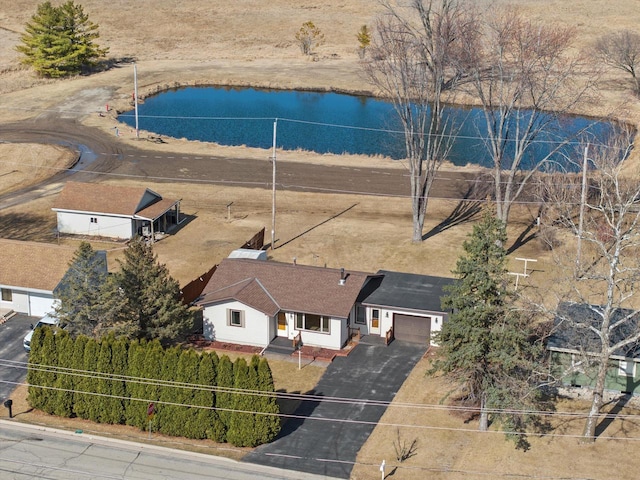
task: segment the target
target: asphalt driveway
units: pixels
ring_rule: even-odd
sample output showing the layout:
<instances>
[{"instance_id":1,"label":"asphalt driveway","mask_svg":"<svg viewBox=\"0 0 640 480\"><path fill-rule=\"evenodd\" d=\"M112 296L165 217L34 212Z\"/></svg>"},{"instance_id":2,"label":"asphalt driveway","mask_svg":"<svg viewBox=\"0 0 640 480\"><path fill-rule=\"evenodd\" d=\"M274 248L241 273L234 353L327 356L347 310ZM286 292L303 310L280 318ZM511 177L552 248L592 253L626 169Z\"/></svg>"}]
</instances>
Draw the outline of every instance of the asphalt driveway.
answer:
<instances>
[{"instance_id":1,"label":"asphalt driveway","mask_svg":"<svg viewBox=\"0 0 640 480\"><path fill-rule=\"evenodd\" d=\"M24 382L26 375L26 363L28 360L28 356L23 346L23 338L30 330L30 325L37 323L38 318L19 314L13 316L0 326L0 408L4 408L1 404L8 398L10 398L10 393L16 388L17 384Z\"/></svg>"},{"instance_id":2,"label":"asphalt driveway","mask_svg":"<svg viewBox=\"0 0 640 480\"><path fill-rule=\"evenodd\" d=\"M386 409L385 406L366 405L362 402L340 403L319 400L315 401L304 401L295 413L304 419L289 419L279 436L274 442L260 447L245 457L242 461L339 478L349 478L356 456ZM329 366L316 387L314 394L318 396L388 402L392 400L404 381L426 350L425 346L395 341L388 346L359 344L348 357L339 357Z\"/></svg>"}]
</instances>

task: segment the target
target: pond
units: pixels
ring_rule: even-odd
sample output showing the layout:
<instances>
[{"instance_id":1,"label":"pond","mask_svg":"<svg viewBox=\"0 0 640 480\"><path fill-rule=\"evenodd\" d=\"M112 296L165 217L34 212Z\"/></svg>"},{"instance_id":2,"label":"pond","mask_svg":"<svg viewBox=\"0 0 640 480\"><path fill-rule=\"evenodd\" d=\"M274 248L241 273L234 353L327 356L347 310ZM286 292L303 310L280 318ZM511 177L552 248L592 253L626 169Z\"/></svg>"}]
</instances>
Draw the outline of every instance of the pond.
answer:
<instances>
[{"instance_id":1,"label":"pond","mask_svg":"<svg viewBox=\"0 0 640 480\"><path fill-rule=\"evenodd\" d=\"M166 91L148 98L138 106L139 129L170 137L270 149L273 143L273 125L277 118L276 147L287 150L300 149L319 153L379 155L399 159L405 158L403 135L392 104L384 100L345 94L224 87L189 87ZM449 159L455 165L477 164L486 166L492 164L484 139L486 132L482 110L478 108L451 107L449 114L459 129ZM580 139L575 136L584 130L590 135L590 141L602 141L615 128L611 123L575 116L562 116L542 137L537 139L528 162L550 152L561 142L571 140L564 152L575 151ZM135 128L135 115L132 111L121 115L120 120Z\"/></svg>"}]
</instances>

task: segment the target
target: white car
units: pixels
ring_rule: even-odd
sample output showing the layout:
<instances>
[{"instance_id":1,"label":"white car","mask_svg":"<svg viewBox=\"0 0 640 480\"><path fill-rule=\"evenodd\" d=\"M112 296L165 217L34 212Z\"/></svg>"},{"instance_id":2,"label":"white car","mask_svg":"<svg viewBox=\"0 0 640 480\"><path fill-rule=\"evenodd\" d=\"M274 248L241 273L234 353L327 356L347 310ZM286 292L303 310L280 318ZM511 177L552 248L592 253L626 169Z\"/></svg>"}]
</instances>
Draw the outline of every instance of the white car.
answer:
<instances>
[{"instance_id":1,"label":"white car","mask_svg":"<svg viewBox=\"0 0 640 480\"><path fill-rule=\"evenodd\" d=\"M53 317L49 315L45 315L45 316L41 318L35 326L32 325L32 330L28 332L23 341L23 345L26 351L29 352L31 348L30 345L34 330L44 325L52 327L59 325L59 319Z\"/></svg>"}]
</instances>

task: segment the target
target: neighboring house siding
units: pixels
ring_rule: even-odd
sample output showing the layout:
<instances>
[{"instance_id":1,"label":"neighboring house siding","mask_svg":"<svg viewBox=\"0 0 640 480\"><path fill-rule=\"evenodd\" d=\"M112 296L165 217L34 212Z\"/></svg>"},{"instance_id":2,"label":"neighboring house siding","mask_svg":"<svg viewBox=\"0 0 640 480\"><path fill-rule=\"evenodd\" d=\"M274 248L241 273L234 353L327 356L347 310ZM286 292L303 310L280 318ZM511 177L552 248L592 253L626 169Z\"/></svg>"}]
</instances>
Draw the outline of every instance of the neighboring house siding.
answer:
<instances>
[{"instance_id":1,"label":"neighboring house siding","mask_svg":"<svg viewBox=\"0 0 640 480\"><path fill-rule=\"evenodd\" d=\"M11 301L6 301L0 300L0 307L13 310L16 312L32 316L43 316L47 313L52 312L54 308L55 301L51 292L39 291L31 291L23 288L19 288L8 286L1 286L2 289L11 291Z\"/></svg>"},{"instance_id":2,"label":"neighboring house siding","mask_svg":"<svg viewBox=\"0 0 640 480\"><path fill-rule=\"evenodd\" d=\"M103 214L75 213L57 211L58 225L58 231L61 233L100 236L123 239L128 239L132 237L132 221L129 217L115 216L111 216Z\"/></svg>"},{"instance_id":3,"label":"neighboring house siding","mask_svg":"<svg viewBox=\"0 0 640 480\"><path fill-rule=\"evenodd\" d=\"M592 387L595 383L596 369L592 366L585 365L580 355L562 352L554 351L551 354L551 373L555 378L559 378L562 384L566 386ZM611 360L610 365L605 381L605 389L611 391L631 393L636 395L640 395L640 365L636 362L628 360L621 364L621 360Z\"/></svg>"},{"instance_id":4,"label":"neighboring house siding","mask_svg":"<svg viewBox=\"0 0 640 480\"><path fill-rule=\"evenodd\" d=\"M225 302L207 306L203 312L203 328L205 338L209 340L259 346L267 346L273 337L270 333L274 331L270 323L272 323L271 319L263 313L236 301ZM228 324L228 310L243 312L243 326L233 326Z\"/></svg>"}]
</instances>

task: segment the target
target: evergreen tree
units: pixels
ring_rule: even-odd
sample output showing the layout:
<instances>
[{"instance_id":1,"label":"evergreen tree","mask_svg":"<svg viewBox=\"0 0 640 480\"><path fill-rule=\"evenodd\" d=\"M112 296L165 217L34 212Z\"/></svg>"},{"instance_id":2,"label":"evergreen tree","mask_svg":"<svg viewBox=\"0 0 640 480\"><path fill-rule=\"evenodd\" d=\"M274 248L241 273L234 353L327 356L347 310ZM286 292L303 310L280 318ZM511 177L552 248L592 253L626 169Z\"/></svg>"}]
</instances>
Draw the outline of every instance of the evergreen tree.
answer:
<instances>
[{"instance_id":1,"label":"evergreen tree","mask_svg":"<svg viewBox=\"0 0 640 480\"><path fill-rule=\"evenodd\" d=\"M158 407L157 420L157 427L160 432L167 435L178 436L182 434L182 425L180 424L181 408L175 404L179 402L180 388L168 385L163 385L160 389L159 398L162 404ZM181 381L177 375L179 362L181 357L181 350L177 347L173 347L164 351L164 355L162 365L160 379L168 382Z\"/></svg>"},{"instance_id":2,"label":"evergreen tree","mask_svg":"<svg viewBox=\"0 0 640 480\"><path fill-rule=\"evenodd\" d=\"M198 414L200 409L192 407L185 407L180 407L176 417L182 430L180 435L189 438L205 438L205 425L198 424ZM198 383L198 369L200 361L198 354L192 349L182 351L178 365L176 381L191 385ZM200 390L190 387L182 387L177 392L177 400L180 405L194 405L194 400L195 394Z\"/></svg>"},{"instance_id":3,"label":"evergreen tree","mask_svg":"<svg viewBox=\"0 0 640 480\"><path fill-rule=\"evenodd\" d=\"M85 395L80 392L84 385L84 377L82 373L78 372L79 374L73 377L74 388L73 399L73 411L75 416L82 418L86 418L85 412L86 404L84 401ZM72 350L72 364L74 369L81 370L84 368L84 354L87 342L88 342L88 337L84 336L79 336L74 339Z\"/></svg>"},{"instance_id":4,"label":"evergreen tree","mask_svg":"<svg viewBox=\"0 0 640 480\"><path fill-rule=\"evenodd\" d=\"M159 430L159 426L158 414L163 414L164 406L158 403L163 387L158 386L159 380L163 379L163 368L165 365L165 351L159 342L156 340L151 342L146 342L146 353L144 363L144 369L141 376L144 380L144 395L141 397L145 400L140 402L143 412L143 429L148 428L147 409L149 403L154 402L157 411L152 423L152 429Z\"/></svg>"},{"instance_id":5,"label":"evergreen tree","mask_svg":"<svg viewBox=\"0 0 640 480\"><path fill-rule=\"evenodd\" d=\"M215 398L217 412L224 428L224 435L221 441L227 441L226 435L230 425L231 413L229 410L233 408L233 394L228 390L234 387L234 366L230 359L227 355L223 355L220 359L217 371L216 382L218 389Z\"/></svg>"},{"instance_id":6,"label":"evergreen tree","mask_svg":"<svg viewBox=\"0 0 640 480\"><path fill-rule=\"evenodd\" d=\"M258 396L245 393L240 393L240 391L255 390L258 384L257 373L255 369L248 365L246 361L243 357L239 357L234 364L234 388L239 391L233 394L233 411L231 414L229 428L227 432L227 441L235 446L254 446L258 445L257 435L255 427L256 413L251 413L256 411Z\"/></svg>"},{"instance_id":7,"label":"evergreen tree","mask_svg":"<svg viewBox=\"0 0 640 480\"><path fill-rule=\"evenodd\" d=\"M70 334L75 335L81 334L95 337L101 316L101 290L107 278L106 258L94 251L89 242L81 242L70 263L69 268L62 281L60 287L56 288L55 294L60 301L55 308L55 312L61 323Z\"/></svg>"},{"instance_id":8,"label":"evergreen tree","mask_svg":"<svg viewBox=\"0 0 640 480\"><path fill-rule=\"evenodd\" d=\"M41 410L47 413L52 414L55 408L56 395L56 391L50 388L55 385L57 377L55 370L58 362L57 356L56 341L54 330L46 326L40 327L44 332L44 338L42 342L41 355L41 361L40 365L43 370L40 376L40 385L43 386L41 395L42 399Z\"/></svg>"},{"instance_id":9,"label":"evergreen tree","mask_svg":"<svg viewBox=\"0 0 640 480\"><path fill-rule=\"evenodd\" d=\"M442 301L443 308L453 312L443 324L442 329L437 335L437 341L441 347L431 373L442 372L462 386L464 399L468 404L481 407L480 430L488 429L489 410L494 421L500 421L508 432L516 431L523 434L528 422L535 422L535 418L503 411L525 408L524 403L537 399L535 385L529 384L534 363L540 352L539 345L533 341L533 333L527 322L516 309L514 295L508 287L508 276L506 268L506 252L503 246L506 241L505 225L486 208L480 222L474 225L473 232L463 245L464 253L458 260L454 273L459 280L447 290L447 294ZM525 435L515 435L518 446L527 447Z\"/></svg>"},{"instance_id":10,"label":"evergreen tree","mask_svg":"<svg viewBox=\"0 0 640 480\"><path fill-rule=\"evenodd\" d=\"M71 417L73 413L73 392L76 377L69 371L59 371L57 377L55 385L55 402L53 412L56 416ZM60 330L57 334L56 342L58 354L58 367L66 369L72 369L73 365L74 341L65 330Z\"/></svg>"},{"instance_id":11,"label":"evergreen tree","mask_svg":"<svg viewBox=\"0 0 640 480\"><path fill-rule=\"evenodd\" d=\"M121 270L113 275L114 284L126 299L118 308L109 308L106 321L111 324L120 325L130 325L129 330L138 338L157 339L164 343L173 341L188 330L193 324L193 315L181 301L179 284L170 276L166 267L158 262L150 246L141 239L134 239L125 252L125 260L120 262Z\"/></svg>"},{"instance_id":12,"label":"evergreen tree","mask_svg":"<svg viewBox=\"0 0 640 480\"><path fill-rule=\"evenodd\" d=\"M275 394L275 389L271 370L269 366L268 362L265 358L261 358L257 370L257 390L274 395L266 395L258 397L256 410L267 415L257 415L255 422L255 429L257 444L262 444L270 442L275 438L280 431L281 426L279 415L280 411Z\"/></svg>"},{"instance_id":13,"label":"evergreen tree","mask_svg":"<svg viewBox=\"0 0 640 480\"><path fill-rule=\"evenodd\" d=\"M42 355L45 333L43 328L39 328L34 330L31 341L29 356L29 364L27 376L28 390L28 402L32 408L39 409L43 407L46 396L44 393L44 389L40 387L43 383L43 372L40 364L44 364Z\"/></svg>"},{"instance_id":14,"label":"evergreen tree","mask_svg":"<svg viewBox=\"0 0 640 480\"><path fill-rule=\"evenodd\" d=\"M129 377L126 383L126 395L128 399L126 403L126 424L137 427L142 430L147 427L147 420L146 415L148 404L138 399L145 399L146 391L146 386L139 381L145 373L145 358L147 351L147 341L140 342L136 340L130 343L128 352L127 371L126 375Z\"/></svg>"},{"instance_id":15,"label":"evergreen tree","mask_svg":"<svg viewBox=\"0 0 640 480\"><path fill-rule=\"evenodd\" d=\"M16 47L17 51L23 55L22 62L27 65L32 66L38 74L47 77L59 77L79 73L87 67L93 66L99 58L106 56L108 49L98 47L95 41L99 37L98 26L90 22L82 7L71 0L56 8L48 1L38 5L37 10L25 27L25 32L21 37L21 44Z\"/></svg>"},{"instance_id":16,"label":"evergreen tree","mask_svg":"<svg viewBox=\"0 0 640 480\"><path fill-rule=\"evenodd\" d=\"M196 424L201 426L203 430L198 430L198 434L204 436L196 438L207 438L217 442L223 442L225 433L223 425L215 409L215 395L214 388L216 385L216 376L217 356L215 353L203 352L200 357L200 362L198 370L198 377L197 384L204 388L195 391L193 401L195 406L196 405L208 408L199 408L196 417Z\"/></svg>"},{"instance_id":17,"label":"evergreen tree","mask_svg":"<svg viewBox=\"0 0 640 480\"><path fill-rule=\"evenodd\" d=\"M112 343L112 351L111 372L116 377L112 380L111 387L111 393L112 397L108 404L108 413L105 413L105 421L109 423L116 424L124 423L125 415L126 382L121 378L127 374L128 346L128 342L124 337L119 337Z\"/></svg>"},{"instance_id":18,"label":"evergreen tree","mask_svg":"<svg viewBox=\"0 0 640 480\"><path fill-rule=\"evenodd\" d=\"M80 396L82 418L88 419L97 423L100 413L100 407L101 403L95 394L99 382L90 372L97 372L98 357L100 350L100 346L95 339L89 338L86 344L84 353L83 368L85 376L81 383L81 391L87 392Z\"/></svg>"}]
</instances>

